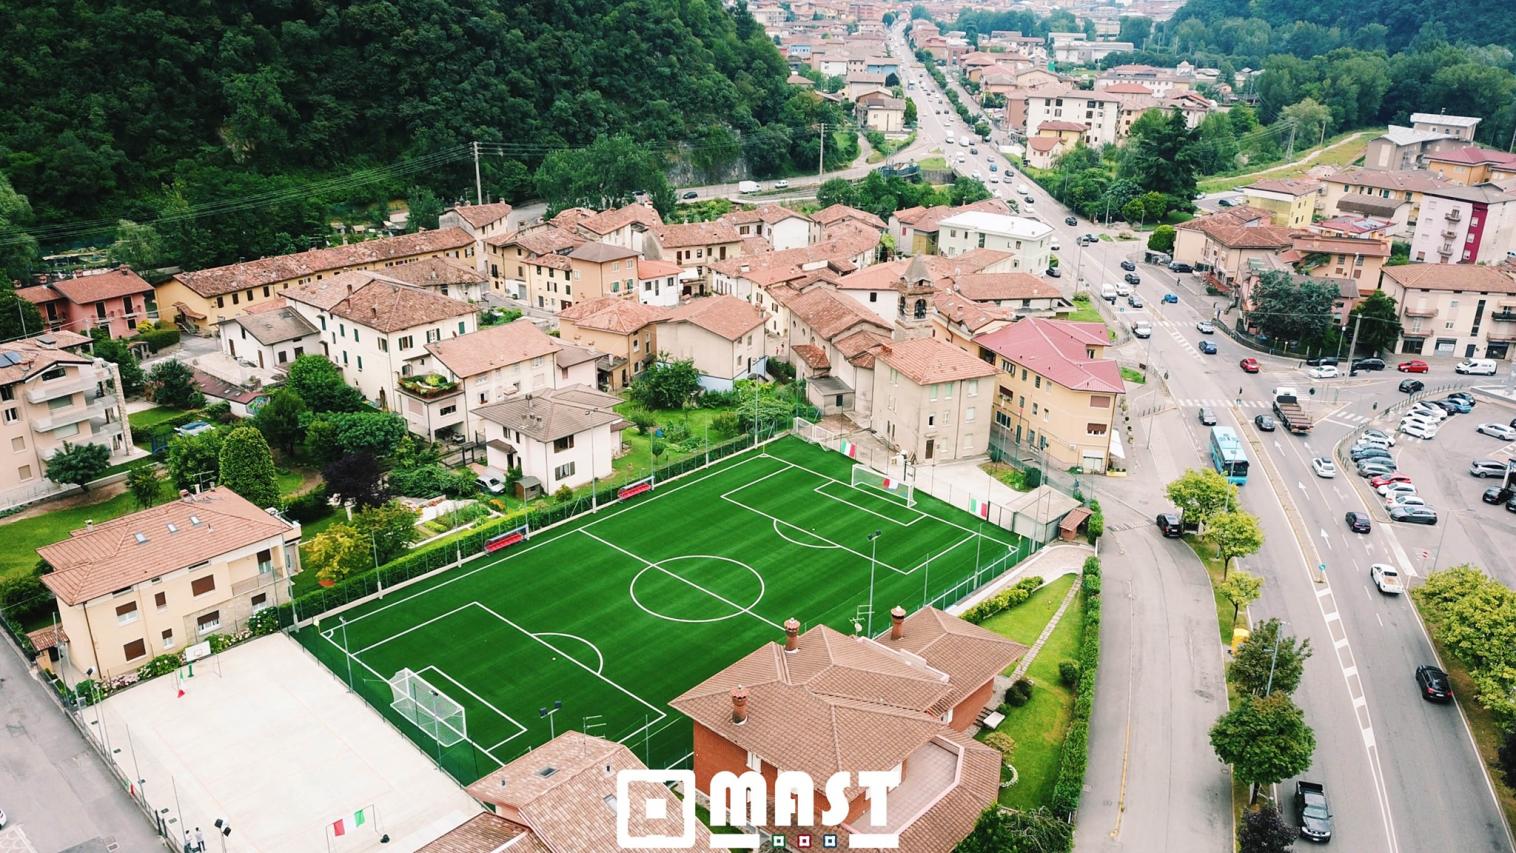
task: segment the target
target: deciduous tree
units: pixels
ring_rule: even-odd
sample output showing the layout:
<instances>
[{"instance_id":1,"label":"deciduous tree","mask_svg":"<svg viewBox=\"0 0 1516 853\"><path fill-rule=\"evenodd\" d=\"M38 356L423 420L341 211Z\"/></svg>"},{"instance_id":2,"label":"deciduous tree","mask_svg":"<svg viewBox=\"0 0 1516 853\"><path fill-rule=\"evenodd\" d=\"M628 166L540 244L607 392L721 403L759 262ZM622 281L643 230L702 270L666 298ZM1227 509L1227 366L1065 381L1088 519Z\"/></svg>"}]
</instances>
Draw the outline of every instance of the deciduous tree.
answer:
<instances>
[{"instance_id":1,"label":"deciduous tree","mask_svg":"<svg viewBox=\"0 0 1516 853\"><path fill-rule=\"evenodd\" d=\"M205 402L204 395L194 386L192 369L187 365L175 359L167 359L155 365L147 375L148 389L154 401L162 406L181 409L194 409L203 406Z\"/></svg>"},{"instance_id":2,"label":"deciduous tree","mask_svg":"<svg viewBox=\"0 0 1516 853\"><path fill-rule=\"evenodd\" d=\"M1210 740L1219 758L1231 766L1237 778L1253 786L1253 800L1257 801L1257 786L1277 783L1308 768L1315 745L1314 733L1306 723L1302 712L1284 691L1276 691L1264 697L1248 695L1215 723L1210 732Z\"/></svg>"},{"instance_id":3,"label":"deciduous tree","mask_svg":"<svg viewBox=\"0 0 1516 853\"><path fill-rule=\"evenodd\" d=\"M1357 352L1375 354L1391 348L1399 340L1402 330L1398 307L1394 299L1382 290L1375 290L1351 310L1349 322L1349 334L1356 323L1357 333Z\"/></svg>"},{"instance_id":4,"label":"deciduous tree","mask_svg":"<svg viewBox=\"0 0 1516 853\"><path fill-rule=\"evenodd\" d=\"M110 337L108 329L102 327L91 331L94 342L92 346L93 354L117 365L121 383L120 391L123 396L131 397L141 394L145 388L146 378L135 356L124 342Z\"/></svg>"},{"instance_id":5,"label":"deciduous tree","mask_svg":"<svg viewBox=\"0 0 1516 853\"><path fill-rule=\"evenodd\" d=\"M640 144L624 133L598 138L586 148L560 150L549 153L536 173L536 187L548 203L548 213L552 214L569 207L582 206L600 210L632 203L638 190L648 192L661 213L672 211L673 191L666 176L661 158L653 147Z\"/></svg>"},{"instance_id":6,"label":"deciduous tree","mask_svg":"<svg viewBox=\"0 0 1516 853\"><path fill-rule=\"evenodd\" d=\"M317 413L356 411L366 407L361 392L345 383L338 368L325 357L318 355L303 355L296 358L289 368L287 376L287 386L298 393L308 408Z\"/></svg>"},{"instance_id":7,"label":"deciduous tree","mask_svg":"<svg viewBox=\"0 0 1516 853\"><path fill-rule=\"evenodd\" d=\"M287 454L292 454L304 435L304 430L301 425L301 418L307 411L305 403L298 392L291 388L280 388L255 416L253 422L271 445L279 448Z\"/></svg>"},{"instance_id":8,"label":"deciduous tree","mask_svg":"<svg viewBox=\"0 0 1516 853\"><path fill-rule=\"evenodd\" d=\"M166 464L170 477L176 488L193 491L197 488L219 480L219 464L220 452L224 439L224 433L216 428L186 436L177 434L169 442Z\"/></svg>"},{"instance_id":9,"label":"deciduous tree","mask_svg":"<svg viewBox=\"0 0 1516 853\"><path fill-rule=\"evenodd\" d=\"M1310 641L1282 633L1282 622L1276 618L1266 620L1254 626L1251 634L1239 647L1228 669L1229 677L1242 693L1258 696L1271 692L1293 693L1301 681L1305 662L1312 654Z\"/></svg>"},{"instance_id":10,"label":"deciduous tree","mask_svg":"<svg viewBox=\"0 0 1516 853\"><path fill-rule=\"evenodd\" d=\"M341 501L350 502L359 507L370 507L382 505L389 497L383 482L383 471L375 457L369 452L356 452L343 455L323 467L323 478L326 482L329 495Z\"/></svg>"},{"instance_id":11,"label":"deciduous tree","mask_svg":"<svg viewBox=\"0 0 1516 853\"><path fill-rule=\"evenodd\" d=\"M1263 542L1263 533L1257 517L1236 509L1213 516L1207 521L1204 538L1216 547L1218 555L1223 563L1223 576L1227 577L1231 560L1255 553L1260 549Z\"/></svg>"},{"instance_id":12,"label":"deciduous tree","mask_svg":"<svg viewBox=\"0 0 1516 853\"><path fill-rule=\"evenodd\" d=\"M354 515L352 522L354 529L367 538L371 538L379 564L387 563L403 553L408 546L420 537L416 524L420 514L399 502L391 500L379 506L364 509Z\"/></svg>"},{"instance_id":13,"label":"deciduous tree","mask_svg":"<svg viewBox=\"0 0 1516 853\"><path fill-rule=\"evenodd\" d=\"M259 507L272 507L278 505L279 494L274 465L269 447L262 433L253 426L241 426L228 431L219 453L219 483L235 492Z\"/></svg>"},{"instance_id":14,"label":"deciduous tree","mask_svg":"<svg viewBox=\"0 0 1516 853\"><path fill-rule=\"evenodd\" d=\"M1237 488L1219 473L1211 469L1191 469L1167 485L1166 493L1170 501L1179 508L1185 522L1199 524L1202 528L1218 515L1234 508L1237 503Z\"/></svg>"},{"instance_id":15,"label":"deciduous tree","mask_svg":"<svg viewBox=\"0 0 1516 853\"><path fill-rule=\"evenodd\" d=\"M647 367L633 383L629 391L630 398L640 406L647 409L681 409L700 387L699 375L691 359L675 361L660 360Z\"/></svg>"},{"instance_id":16,"label":"deciduous tree","mask_svg":"<svg viewBox=\"0 0 1516 853\"><path fill-rule=\"evenodd\" d=\"M1297 279L1288 271L1272 270L1262 274L1253 290L1253 309L1247 313L1248 319L1266 334L1280 341L1317 342L1333 327L1332 306L1339 293L1335 286L1315 281Z\"/></svg>"},{"instance_id":17,"label":"deciduous tree","mask_svg":"<svg viewBox=\"0 0 1516 853\"><path fill-rule=\"evenodd\" d=\"M125 265L140 273L152 270L163 262L166 256L165 240L155 227L149 224L142 224L126 219L118 220L113 243L108 250L111 261L120 265Z\"/></svg>"},{"instance_id":18,"label":"deciduous tree","mask_svg":"<svg viewBox=\"0 0 1516 853\"><path fill-rule=\"evenodd\" d=\"M1226 577L1217 587L1217 591L1230 603L1234 603L1234 623L1242 606L1246 606L1258 598L1261 593L1263 583L1262 578L1239 569L1237 573Z\"/></svg>"},{"instance_id":19,"label":"deciduous tree","mask_svg":"<svg viewBox=\"0 0 1516 853\"><path fill-rule=\"evenodd\" d=\"M1168 253L1173 253L1177 232L1173 226L1165 224L1156 226L1147 241L1147 249L1154 251Z\"/></svg>"},{"instance_id":20,"label":"deciduous tree","mask_svg":"<svg viewBox=\"0 0 1516 853\"><path fill-rule=\"evenodd\" d=\"M126 481L128 489L131 493L138 508L145 509L154 505L161 491L162 481L154 466L149 464L144 464L133 468L128 472Z\"/></svg>"},{"instance_id":21,"label":"deciduous tree","mask_svg":"<svg viewBox=\"0 0 1516 853\"><path fill-rule=\"evenodd\" d=\"M982 813L972 833L955 848L956 853L1051 853L1068 849L1071 841L1072 825L1044 809L1024 811L993 807Z\"/></svg>"},{"instance_id":22,"label":"deciduous tree","mask_svg":"<svg viewBox=\"0 0 1516 853\"><path fill-rule=\"evenodd\" d=\"M74 444L66 441L46 461L46 477L56 483L77 485L82 489L86 489L89 482L100 477L109 466L110 448L103 444Z\"/></svg>"},{"instance_id":23,"label":"deciduous tree","mask_svg":"<svg viewBox=\"0 0 1516 853\"><path fill-rule=\"evenodd\" d=\"M372 547L366 535L360 534L351 524L339 523L331 526L315 536L305 548L305 558L321 580L334 582L371 568L373 564Z\"/></svg>"}]
</instances>

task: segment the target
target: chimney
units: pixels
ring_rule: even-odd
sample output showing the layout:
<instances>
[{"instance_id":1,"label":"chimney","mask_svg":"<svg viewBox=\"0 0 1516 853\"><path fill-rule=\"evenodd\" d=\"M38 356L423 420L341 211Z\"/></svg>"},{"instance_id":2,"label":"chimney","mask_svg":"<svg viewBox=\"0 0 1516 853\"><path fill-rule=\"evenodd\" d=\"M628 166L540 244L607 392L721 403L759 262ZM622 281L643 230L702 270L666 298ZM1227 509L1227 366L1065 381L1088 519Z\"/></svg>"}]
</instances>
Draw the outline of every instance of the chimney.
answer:
<instances>
[{"instance_id":1,"label":"chimney","mask_svg":"<svg viewBox=\"0 0 1516 853\"><path fill-rule=\"evenodd\" d=\"M889 639L897 641L903 638L903 623L906 616L906 612L901 606L897 605L890 612L892 625Z\"/></svg>"},{"instance_id":2,"label":"chimney","mask_svg":"<svg viewBox=\"0 0 1516 853\"><path fill-rule=\"evenodd\" d=\"M190 492L186 489L179 489L179 497L183 500L188 500L190 496Z\"/></svg>"},{"instance_id":3,"label":"chimney","mask_svg":"<svg viewBox=\"0 0 1516 853\"><path fill-rule=\"evenodd\" d=\"M786 635L785 648L785 652L789 654L795 653L798 649L798 637L800 629L800 623L793 617L786 620L783 626Z\"/></svg>"},{"instance_id":4,"label":"chimney","mask_svg":"<svg viewBox=\"0 0 1516 853\"><path fill-rule=\"evenodd\" d=\"M742 725L746 722L748 713L747 706L749 692L743 685L739 685L731 691L732 713L732 722L736 725Z\"/></svg>"},{"instance_id":5,"label":"chimney","mask_svg":"<svg viewBox=\"0 0 1516 853\"><path fill-rule=\"evenodd\" d=\"M353 286L351 282L346 284L346 291L349 296L351 296L353 292Z\"/></svg>"},{"instance_id":6,"label":"chimney","mask_svg":"<svg viewBox=\"0 0 1516 853\"><path fill-rule=\"evenodd\" d=\"M94 523L92 519L87 519L85 529L88 532L92 532L94 528Z\"/></svg>"}]
</instances>

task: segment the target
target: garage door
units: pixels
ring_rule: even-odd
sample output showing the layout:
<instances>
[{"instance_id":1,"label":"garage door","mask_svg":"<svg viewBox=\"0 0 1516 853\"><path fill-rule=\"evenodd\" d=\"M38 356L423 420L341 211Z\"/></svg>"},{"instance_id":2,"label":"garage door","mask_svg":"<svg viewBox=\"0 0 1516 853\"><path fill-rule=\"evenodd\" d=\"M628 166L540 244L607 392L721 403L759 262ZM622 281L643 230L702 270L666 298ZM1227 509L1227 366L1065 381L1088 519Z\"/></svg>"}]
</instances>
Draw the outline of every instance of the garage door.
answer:
<instances>
[{"instance_id":1,"label":"garage door","mask_svg":"<svg viewBox=\"0 0 1516 853\"><path fill-rule=\"evenodd\" d=\"M1438 339L1436 342L1435 351L1436 355L1443 356L1455 355L1457 339Z\"/></svg>"}]
</instances>

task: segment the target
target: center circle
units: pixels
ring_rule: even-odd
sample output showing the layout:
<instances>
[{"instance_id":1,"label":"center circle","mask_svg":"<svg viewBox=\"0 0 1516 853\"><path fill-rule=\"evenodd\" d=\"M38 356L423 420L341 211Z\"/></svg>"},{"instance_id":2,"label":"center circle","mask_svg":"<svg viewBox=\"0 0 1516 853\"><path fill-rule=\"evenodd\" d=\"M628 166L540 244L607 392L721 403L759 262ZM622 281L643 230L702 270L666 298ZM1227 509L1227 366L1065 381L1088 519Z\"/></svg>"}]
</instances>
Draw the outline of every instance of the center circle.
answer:
<instances>
[{"instance_id":1,"label":"center circle","mask_svg":"<svg viewBox=\"0 0 1516 853\"><path fill-rule=\"evenodd\" d=\"M711 555L690 555L670 558L652 563L637 573L631 581L629 592L635 604L649 614L670 621L686 623L709 623L727 620L752 610L764 596L765 586L762 576L748 564L731 558Z\"/></svg>"}]
</instances>

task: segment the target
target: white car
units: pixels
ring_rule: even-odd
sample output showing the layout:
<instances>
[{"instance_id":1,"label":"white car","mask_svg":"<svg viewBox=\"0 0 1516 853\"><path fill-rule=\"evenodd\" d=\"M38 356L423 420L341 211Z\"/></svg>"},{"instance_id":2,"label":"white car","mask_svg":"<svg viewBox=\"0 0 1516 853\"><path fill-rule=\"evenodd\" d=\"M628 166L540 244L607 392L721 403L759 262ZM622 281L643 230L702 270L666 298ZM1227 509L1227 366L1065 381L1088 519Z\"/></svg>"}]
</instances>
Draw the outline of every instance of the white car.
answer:
<instances>
[{"instance_id":1,"label":"white car","mask_svg":"<svg viewBox=\"0 0 1516 853\"><path fill-rule=\"evenodd\" d=\"M1432 406L1424 404L1418 404L1407 411L1407 416L1414 415L1439 423L1449 417L1448 412L1439 406Z\"/></svg>"},{"instance_id":2,"label":"white car","mask_svg":"<svg viewBox=\"0 0 1516 853\"><path fill-rule=\"evenodd\" d=\"M1029 187L1023 183L1019 183L1016 188L1017 193L1024 195L1028 195L1030 192Z\"/></svg>"},{"instance_id":3,"label":"white car","mask_svg":"<svg viewBox=\"0 0 1516 853\"><path fill-rule=\"evenodd\" d=\"M1362 439L1372 439L1380 441L1387 442L1389 446L1394 446L1396 440L1393 434L1377 429L1370 429L1363 432Z\"/></svg>"},{"instance_id":4,"label":"white car","mask_svg":"<svg viewBox=\"0 0 1516 853\"><path fill-rule=\"evenodd\" d=\"M1412 413L1404 416L1399 423L1403 426L1414 423L1434 428L1440 428L1440 422L1432 418L1426 416L1420 413Z\"/></svg>"},{"instance_id":5,"label":"white car","mask_svg":"<svg viewBox=\"0 0 1516 853\"><path fill-rule=\"evenodd\" d=\"M1376 491L1383 497L1391 497L1397 495L1413 495L1417 494L1417 489L1414 484L1405 482L1396 482L1380 486Z\"/></svg>"},{"instance_id":6,"label":"white car","mask_svg":"<svg viewBox=\"0 0 1516 853\"><path fill-rule=\"evenodd\" d=\"M1401 594L1405 591L1397 570L1389 565L1376 563L1371 566L1370 577L1380 592L1387 594Z\"/></svg>"},{"instance_id":7,"label":"white car","mask_svg":"<svg viewBox=\"0 0 1516 853\"><path fill-rule=\"evenodd\" d=\"M1483 434L1507 441L1511 441L1516 440L1516 430L1509 426L1503 424L1493 423L1485 423L1479 425L1476 431Z\"/></svg>"},{"instance_id":8,"label":"white car","mask_svg":"<svg viewBox=\"0 0 1516 853\"><path fill-rule=\"evenodd\" d=\"M1414 422L1402 424L1400 431L1402 433L1414 437L1429 440L1436 437L1437 431L1435 426Z\"/></svg>"},{"instance_id":9,"label":"white car","mask_svg":"<svg viewBox=\"0 0 1516 853\"><path fill-rule=\"evenodd\" d=\"M1385 509L1389 510L1399 506L1426 506L1426 501L1421 497L1417 495L1401 494L1395 494L1386 498L1385 503Z\"/></svg>"},{"instance_id":10,"label":"white car","mask_svg":"<svg viewBox=\"0 0 1516 853\"><path fill-rule=\"evenodd\" d=\"M1334 365L1323 365L1309 369L1309 375L1313 378L1322 379L1331 378L1335 378L1339 375L1338 368Z\"/></svg>"},{"instance_id":11,"label":"white car","mask_svg":"<svg viewBox=\"0 0 1516 853\"><path fill-rule=\"evenodd\" d=\"M1125 283L1121 283L1123 284L1117 285L1117 290L1116 290L1118 297L1126 297L1132 295L1132 289L1130 285Z\"/></svg>"},{"instance_id":12,"label":"white car","mask_svg":"<svg viewBox=\"0 0 1516 853\"><path fill-rule=\"evenodd\" d=\"M1311 464L1313 470L1318 477L1328 479L1335 478L1337 473L1336 467L1333 461L1324 457L1319 457L1312 459Z\"/></svg>"},{"instance_id":13,"label":"white car","mask_svg":"<svg viewBox=\"0 0 1516 853\"><path fill-rule=\"evenodd\" d=\"M1061 247L1059 242L1055 240L1050 245L1050 250L1055 251L1060 251Z\"/></svg>"},{"instance_id":14,"label":"white car","mask_svg":"<svg viewBox=\"0 0 1516 853\"><path fill-rule=\"evenodd\" d=\"M784 189L789 187L789 184L787 180L779 180L773 186L777 189Z\"/></svg>"},{"instance_id":15,"label":"white car","mask_svg":"<svg viewBox=\"0 0 1516 853\"><path fill-rule=\"evenodd\" d=\"M1393 446L1393 441L1378 435L1370 436L1365 434L1358 439L1354 446L1369 446L1387 448Z\"/></svg>"}]
</instances>

